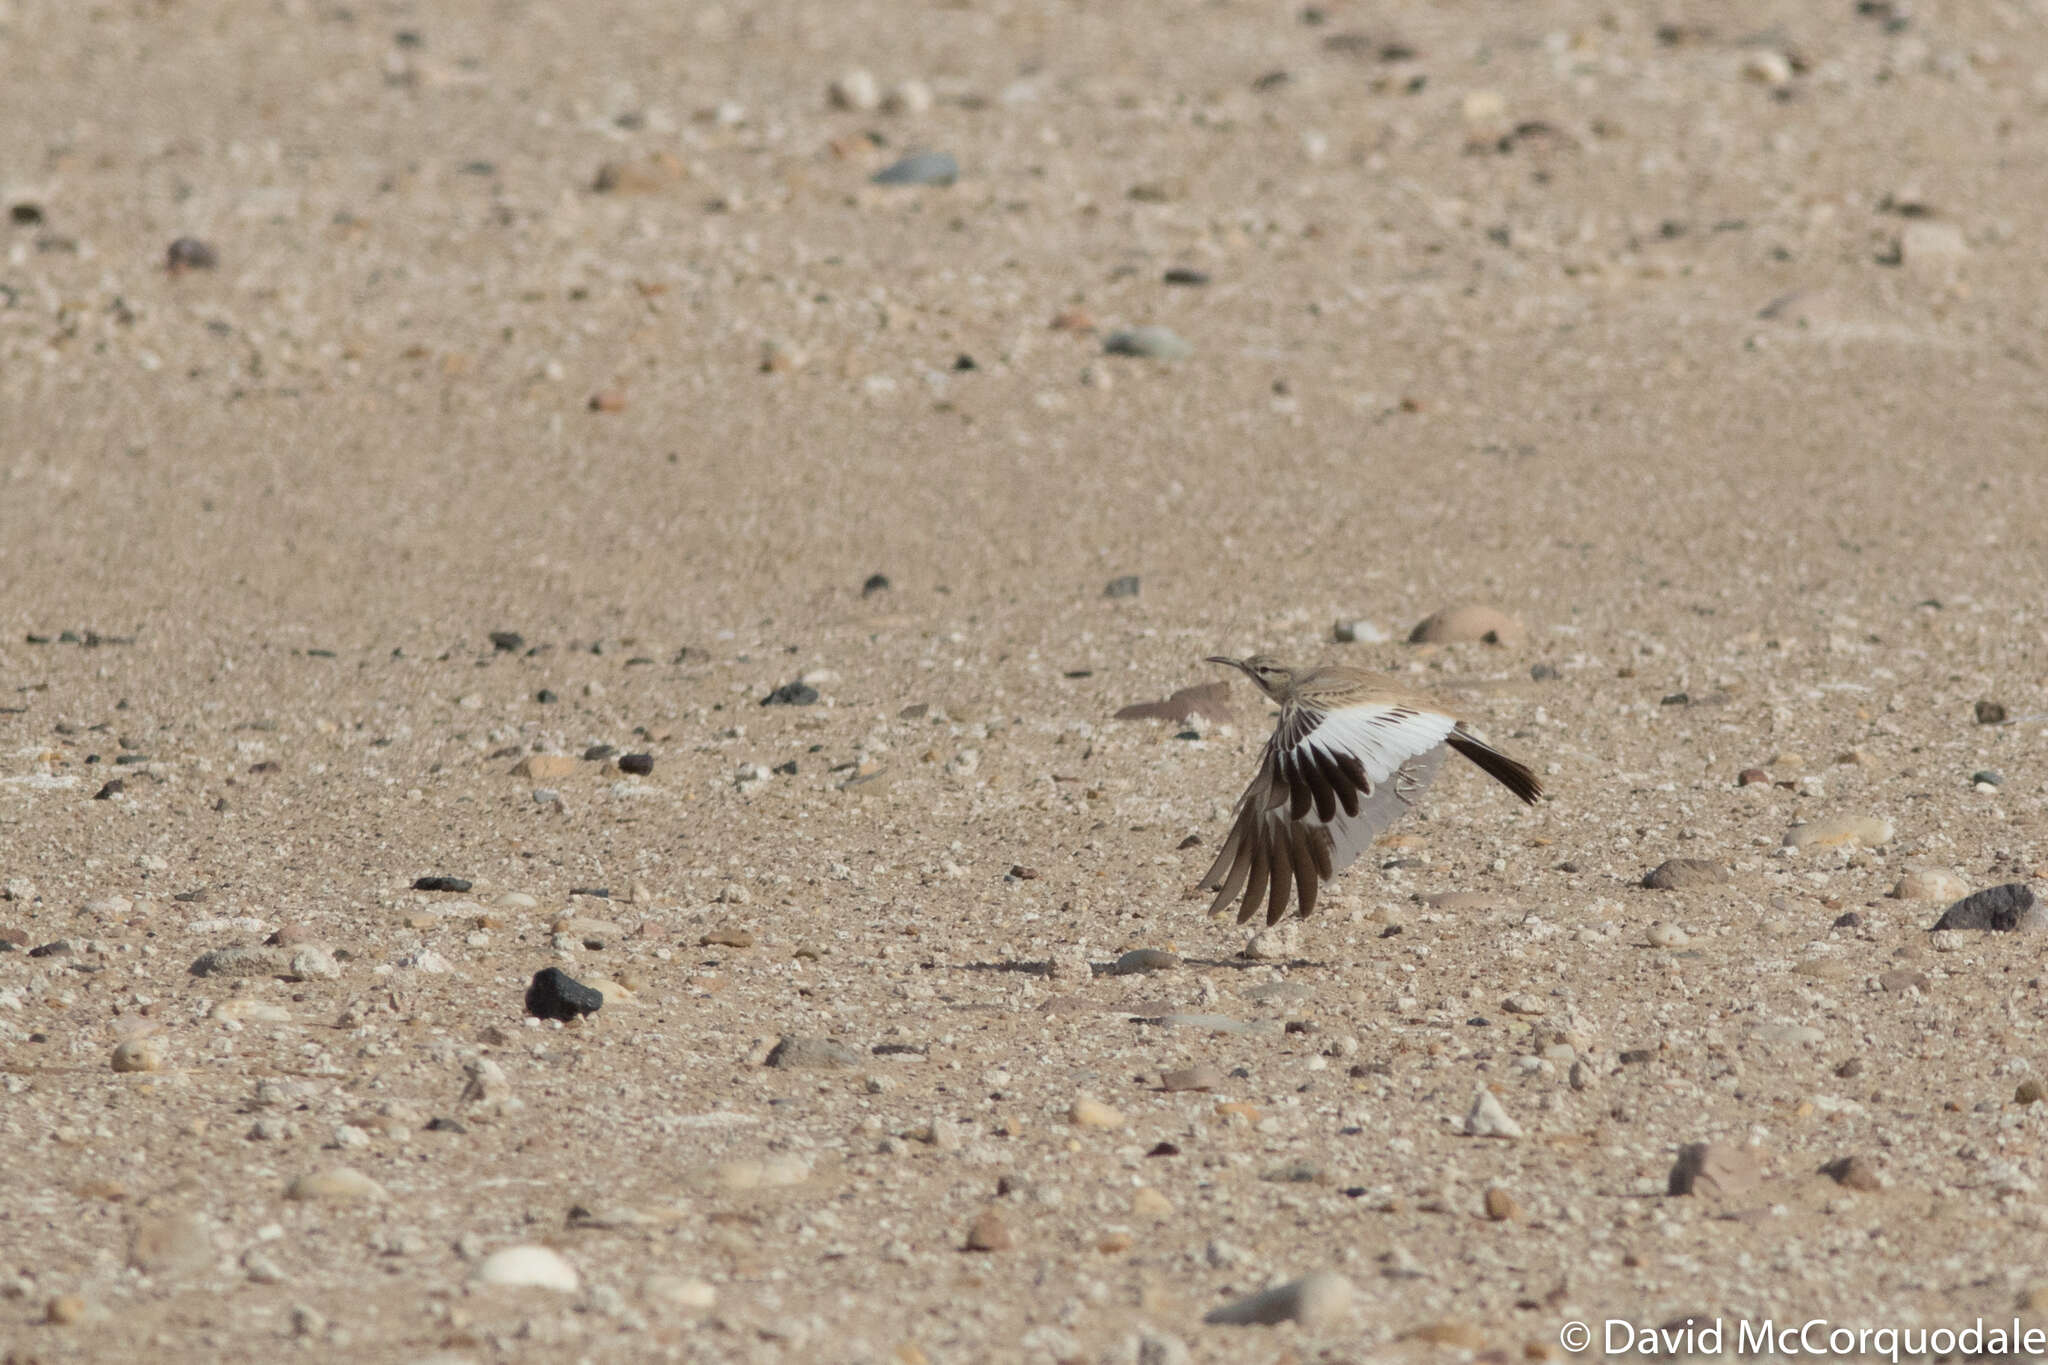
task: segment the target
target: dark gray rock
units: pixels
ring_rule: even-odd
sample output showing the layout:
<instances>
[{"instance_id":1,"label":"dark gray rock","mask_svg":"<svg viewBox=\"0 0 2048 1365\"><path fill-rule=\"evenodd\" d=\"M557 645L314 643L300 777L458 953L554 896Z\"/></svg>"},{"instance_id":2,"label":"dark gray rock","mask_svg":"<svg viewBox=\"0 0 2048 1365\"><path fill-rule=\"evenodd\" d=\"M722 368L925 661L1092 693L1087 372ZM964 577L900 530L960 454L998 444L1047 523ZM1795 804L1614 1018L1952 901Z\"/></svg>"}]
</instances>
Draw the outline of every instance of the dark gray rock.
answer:
<instances>
[{"instance_id":1,"label":"dark gray rock","mask_svg":"<svg viewBox=\"0 0 2048 1365\"><path fill-rule=\"evenodd\" d=\"M957 181L959 173L957 161L950 153L926 151L909 155L878 172L872 178L872 183L880 185L912 185L951 186Z\"/></svg>"},{"instance_id":2,"label":"dark gray rock","mask_svg":"<svg viewBox=\"0 0 2048 1365\"><path fill-rule=\"evenodd\" d=\"M1973 893L1949 906L1932 930L1967 930L2009 932L2039 932L2048 929L2048 910L2027 883L2009 883Z\"/></svg>"},{"instance_id":3,"label":"dark gray rock","mask_svg":"<svg viewBox=\"0 0 2048 1365\"><path fill-rule=\"evenodd\" d=\"M828 1039L784 1034L766 1057L766 1065L780 1069L835 1070L849 1069L861 1065L863 1060L860 1054L852 1049Z\"/></svg>"},{"instance_id":4,"label":"dark gray rock","mask_svg":"<svg viewBox=\"0 0 2048 1365\"><path fill-rule=\"evenodd\" d=\"M1690 858L1670 858L1644 876L1642 884L1645 888L1661 890L1681 890L1729 883L1730 876L1726 868L1710 860Z\"/></svg>"},{"instance_id":5,"label":"dark gray rock","mask_svg":"<svg viewBox=\"0 0 2048 1365\"><path fill-rule=\"evenodd\" d=\"M527 1014L544 1019L570 1020L595 1013L603 1005L603 993L578 982L559 969L550 967L537 972L527 990L524 1003Z\"/></svg>"},{"instance_id":6,"label":"dark gray rock","mask_svg":"<svg viewBox=\"0 0 2048 1365\"><path fill-rule=\"evenodd\" d=\"M762 700L761 706L780 705L811 705L819 701L819 694L815 688L799 680L790 682L779 687Z\"/></svg>"}]
</instances>

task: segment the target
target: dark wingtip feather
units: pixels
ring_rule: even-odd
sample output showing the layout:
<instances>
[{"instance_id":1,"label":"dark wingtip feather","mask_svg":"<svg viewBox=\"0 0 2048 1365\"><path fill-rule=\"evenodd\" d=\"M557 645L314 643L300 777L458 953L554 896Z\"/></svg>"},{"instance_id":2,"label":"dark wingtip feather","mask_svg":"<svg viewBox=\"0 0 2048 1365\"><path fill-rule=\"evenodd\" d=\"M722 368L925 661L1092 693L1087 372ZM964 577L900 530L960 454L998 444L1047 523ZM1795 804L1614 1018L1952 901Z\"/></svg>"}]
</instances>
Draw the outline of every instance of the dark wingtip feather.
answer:
<instances>
[{"instance_id":1,"label":"dark wingtip feather","mask_svg":"<svg viewBox=\"0 0 2048 1365\"><path fill-rule=\"evenodd\" d=\"M1448 744L1506 787L1527 804L1534 805L1544 794L1544 788L1539 778L1528 766L1462 732L1455 732L1446 739Z\"/></svg>"}]
</instances>

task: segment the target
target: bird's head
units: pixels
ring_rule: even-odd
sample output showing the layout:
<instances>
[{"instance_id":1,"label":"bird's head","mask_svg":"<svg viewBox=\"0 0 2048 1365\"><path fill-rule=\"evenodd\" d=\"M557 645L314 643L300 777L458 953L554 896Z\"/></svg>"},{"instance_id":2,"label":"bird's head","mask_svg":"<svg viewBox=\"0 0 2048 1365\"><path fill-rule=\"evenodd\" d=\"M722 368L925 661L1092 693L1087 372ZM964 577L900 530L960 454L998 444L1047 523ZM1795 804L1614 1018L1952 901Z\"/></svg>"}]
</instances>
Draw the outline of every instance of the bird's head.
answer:
<instances>
[{"instance_id":1,"label":"bird's head","mask_svg":"<svg viewBox=\"0 0 2048 1365\"><path fill-rule=\"evenodd\" d=\"M1233 667L1241 671L1268 696L1276 701L1293 688L1296 671L1280 665L1265 655L1253 655L1242 659L1223 656L1210 656L1205 661Z\"/></svg>"}]
</instances>

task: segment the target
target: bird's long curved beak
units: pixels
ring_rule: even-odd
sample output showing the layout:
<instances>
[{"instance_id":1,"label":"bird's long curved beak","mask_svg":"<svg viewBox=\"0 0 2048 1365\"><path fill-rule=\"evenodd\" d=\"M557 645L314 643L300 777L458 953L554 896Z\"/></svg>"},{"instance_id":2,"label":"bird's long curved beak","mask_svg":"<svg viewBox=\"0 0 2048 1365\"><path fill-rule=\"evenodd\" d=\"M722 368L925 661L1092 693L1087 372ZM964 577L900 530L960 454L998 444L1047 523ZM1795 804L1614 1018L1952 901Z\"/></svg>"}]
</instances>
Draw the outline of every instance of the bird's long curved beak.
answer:
<instances>
[{"instance_id":1,"label":"bird's long curved beak","mask_svg":"<svg viewBox=\"0 0 2048 1365\"><path fill-rule=\"evenodd\" d=\"M1205 662L1241 668L1243 667L1243 662L1238 659L1225 656L1206 656Z\"/></svg>"}]
</instances>

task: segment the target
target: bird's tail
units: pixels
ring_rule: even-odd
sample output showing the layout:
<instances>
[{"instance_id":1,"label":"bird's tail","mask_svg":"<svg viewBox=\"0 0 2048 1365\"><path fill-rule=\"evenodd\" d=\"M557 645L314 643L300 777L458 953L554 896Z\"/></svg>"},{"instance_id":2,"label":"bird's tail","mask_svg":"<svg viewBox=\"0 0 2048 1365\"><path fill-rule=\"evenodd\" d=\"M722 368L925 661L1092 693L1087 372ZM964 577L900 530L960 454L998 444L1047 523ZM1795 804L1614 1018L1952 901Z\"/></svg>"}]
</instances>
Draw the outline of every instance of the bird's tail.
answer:
<instances>
[{"instance_id":1,"label":"bird's tail","mask_svg":"<svg viewBox=\"0 0 2048 1365\"><path fill-rule=\"evenodd\" d=\"M1524 802L1533 805L1544 795L1544 788L1536 774L1525 764L1489 746L1460 728L1446 737L1447 744L1505 786Z\"/></svg>"}]
</instances>

